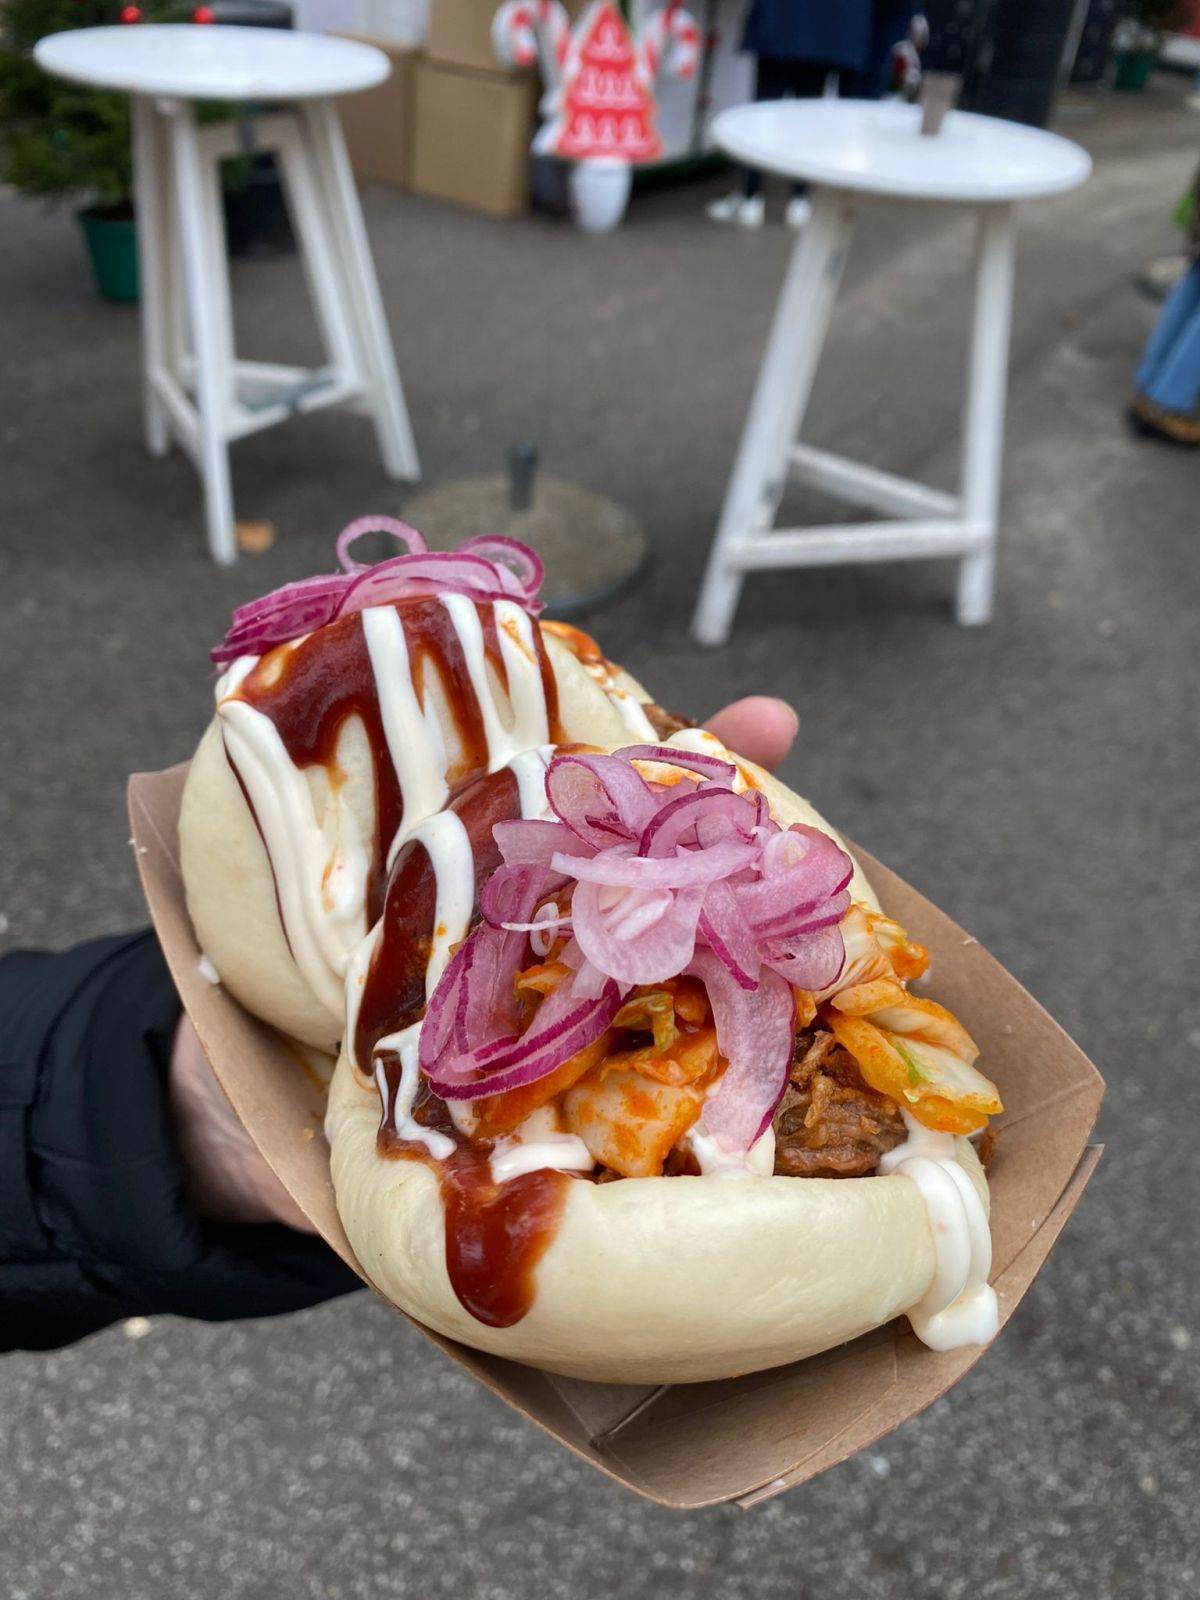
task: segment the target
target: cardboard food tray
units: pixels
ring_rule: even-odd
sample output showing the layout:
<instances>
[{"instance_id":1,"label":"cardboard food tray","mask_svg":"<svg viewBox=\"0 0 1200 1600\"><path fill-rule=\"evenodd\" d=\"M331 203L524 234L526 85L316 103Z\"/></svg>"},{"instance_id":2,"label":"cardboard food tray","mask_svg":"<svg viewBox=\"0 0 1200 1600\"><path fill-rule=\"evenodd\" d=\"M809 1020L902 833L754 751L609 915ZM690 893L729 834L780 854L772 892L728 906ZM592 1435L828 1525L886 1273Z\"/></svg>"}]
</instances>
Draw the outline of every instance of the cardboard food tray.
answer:
<instances>
[{"instance_id":1,"label":"cardboard food tray","mask_svg":"<svg viewBox=\"0 0 1200 1600\"><path fill-rule=\"evenodd\" d=\"M976 1347L939 1354L924 1348L901 1320L841 1348L790 1366L720 1382L650 1388L597 1384L566 1379L466 1347L412 1324L478 1381L598 1470L662 1506L684 1509L731 1501L747 1507L811 1478L855 1453L930 1405L985 1353ZM931 950L935 995L961 1017L981 1047L983 1066L998 1083L1005 1103L991 1184L994 1275L1002 1326L1014 1312L1077 1203L1101 1153L1088 1143L1105 1087L1093 1065L1023 988L977 943L907 884L855 847L885 907ZM334 1205L320 1087L298 1065L295 1049L202 976L179 871L177 822L187 765L130 778L129 804L137 863L156 930L185 1005L222 1086L264 1157L328 1243L361 1275Z\"/></svg>"}]
</instances>

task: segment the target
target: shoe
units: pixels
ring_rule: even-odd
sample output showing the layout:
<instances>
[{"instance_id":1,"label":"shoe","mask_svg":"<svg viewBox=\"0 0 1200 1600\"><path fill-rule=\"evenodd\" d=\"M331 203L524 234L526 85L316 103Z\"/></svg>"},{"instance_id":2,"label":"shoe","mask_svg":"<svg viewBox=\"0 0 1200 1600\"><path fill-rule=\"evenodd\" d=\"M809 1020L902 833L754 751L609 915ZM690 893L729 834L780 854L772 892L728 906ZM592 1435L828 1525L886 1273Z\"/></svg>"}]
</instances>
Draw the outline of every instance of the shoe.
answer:
<instances>
[{"instance_id":1,"label":"shoe","mask_svg":"<svg viewBox=\"0 0 1200 1600\"><path fill-rule=\"evenodd\" d=\"M1191 258L1181 253L1150 260L1135 279L1137 287L1152 300L1162 301L1191 265Z\"/></svg>"},{"instance_id":2,"label":"shoe","mask_svg":"<svg viewBox=\"0 0 1200 1600\"><path fill-rule=\"evenodd\" d=\"M785 226L793 230L799 230L806 226L810 220L812 209L810 201L805 196L795 196L788 201L784 215Z\"/></svg>"},{"instance_id":3,"label":"shoe","mask_svg":"<svg viewBox=\"0 0 1200 1600\"><path fill-rule=\"evenodd\" d=\"M1200 416L1194 413L1175 412L1160 406L1141 393L1135 395L1127 410L1127 418L1134 432L1142 436L1177 445L1193 447L1200 446Z\"/></svg>"},{"instance_id":4,"label":"shoe","mask_svg":"<svg viewBox=\"0 0 1200 1600\"><path fill-rule=\"evenodd\" d=\"M746 196L739 192L734 192L709 204L706 208L706 213L710 220L721 223L733 224L749 229L760 228L764 220L765 206L763 196Z\"/></svg>"}]
</instances>

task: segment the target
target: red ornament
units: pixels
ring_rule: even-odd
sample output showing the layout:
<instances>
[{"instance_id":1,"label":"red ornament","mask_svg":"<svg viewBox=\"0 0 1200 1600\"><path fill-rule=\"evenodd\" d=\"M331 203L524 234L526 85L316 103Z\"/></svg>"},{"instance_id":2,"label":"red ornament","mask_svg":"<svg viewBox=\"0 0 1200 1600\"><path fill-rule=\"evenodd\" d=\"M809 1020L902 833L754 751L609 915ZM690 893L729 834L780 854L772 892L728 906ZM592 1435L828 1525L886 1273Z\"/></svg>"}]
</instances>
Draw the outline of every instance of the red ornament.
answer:
<instances>
[{"instance_id":1,"label":"red ornament","mask_svg":"<svg viewBox=\"0 0 1200 1600\"><path fill-rule=\"evenodd\" d=\"M122 24L131 25L140 23L142 15L141 9L136 5L130 4L123 6L119 14L119 19Z\"/></svg>"},{"instance_id":2,"label":"red ornament","mask_svg":"<svg viewBox=\"0 0 1200 1600\"><path fill-rule=\"evenodd\" d=\"M201 5L196 8L192 14L192 19L195 24L211 24L215 22L215 13L211 7L205 5Z\"/></svg>"}]
</instances>

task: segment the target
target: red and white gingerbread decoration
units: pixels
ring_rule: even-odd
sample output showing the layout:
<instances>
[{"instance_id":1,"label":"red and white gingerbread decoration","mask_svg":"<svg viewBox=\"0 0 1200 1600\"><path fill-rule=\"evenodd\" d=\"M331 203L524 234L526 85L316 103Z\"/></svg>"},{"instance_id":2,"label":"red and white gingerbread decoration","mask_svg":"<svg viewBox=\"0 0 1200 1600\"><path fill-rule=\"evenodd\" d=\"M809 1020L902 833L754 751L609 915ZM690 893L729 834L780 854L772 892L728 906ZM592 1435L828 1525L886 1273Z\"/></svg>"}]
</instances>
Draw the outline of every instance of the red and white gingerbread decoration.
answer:
<instances>
[{"instance_id":1,"label":"red and white gingerbread decoration","mask_svg":"<svg viewBox=\"0 0 1200 1600\"><path fill-rule=\"evenodd\" d=\"M700 34L695 20L676 0L672 0L650 16L635 37L612 0L593 0L573 30L560 0L507 0L493 18L492 37L497 54L506 65L517 67L539 64L546 90L542 104L544 121L533 146L537 152L579 161L607 158L639 163L657 159L662 149L655 122L655 87L664 74L683 79L696 73L700 52Z\"/></svg>"}]
</instances>

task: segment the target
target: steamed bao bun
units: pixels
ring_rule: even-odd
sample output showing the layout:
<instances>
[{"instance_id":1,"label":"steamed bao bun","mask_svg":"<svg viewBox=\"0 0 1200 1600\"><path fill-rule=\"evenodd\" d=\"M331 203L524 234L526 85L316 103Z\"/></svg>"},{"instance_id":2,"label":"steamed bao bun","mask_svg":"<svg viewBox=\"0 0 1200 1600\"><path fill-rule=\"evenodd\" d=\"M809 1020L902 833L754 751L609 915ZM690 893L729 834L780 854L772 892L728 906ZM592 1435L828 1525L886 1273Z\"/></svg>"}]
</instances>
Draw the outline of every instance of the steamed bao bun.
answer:
<instances>
[{"instance_id":1,"label":"steamed bao bun","mask_svg":"<svg viewBox=\"0 0 1200 1600\"><path fill-rule=\"evenodd\" d=\"M375 1151L380 1112L378 1092L342 1054L333 1077L326 1120L337 1206L352 1245L367 1276L388 1299L430 1328L466 1344L573 1378L645 1384L709 1381L785 1364L841 1344L893 1319L921 1301L935 1277L935 1251L926 1205L915 1184L904 1175L833 1179L734 1174L570 1182L560 1223L536 1268L532 1309L512 1327L494 1328L477 1321L458 1301L446 1272L444 1212L437 1175L424 1161L380 1158ZM739 760L782 826L802 821L837 836L808 803L757 767ZM958 1137L956 1157L987 1205L987 1183L972 1144ZM873 907L879 904L857 865L850 893Z\"/></svg>"},{"instance_id":2,"label":"steamed bao bun","mask_svg":"<svg viewBox=\"0 0 1200 1600\"><path fill-rule=\"evenodd\" d=\"M340 987L331 983L324 994L317 993L293 958L280 917L271 864L256 822L225 752L218 713L207 729L193 758L183 797L179 827L181 863L188 908L197 940L228 991L252 1013L299 1041L336 1053L345 1026ZM613 700L558 638L542 633L557 685L559 719L568 741L610 745L633 742ZM375 804L370 750L360 719L349 717L338 745L338 763L346 777L339 796L364 840L374 836ZM442 681L435 672L426 679L445 738L450 767L462 756L461 745ZM322 826L331 800L325 769L315 766L304 770L318 826ZM618 670L612 683L640 704L651 698L634 679ZM345 933L346 959L367 929L362 925ZM494 681L502 717L511 722L507 698Z\"/></svg>"}]
</instances>

